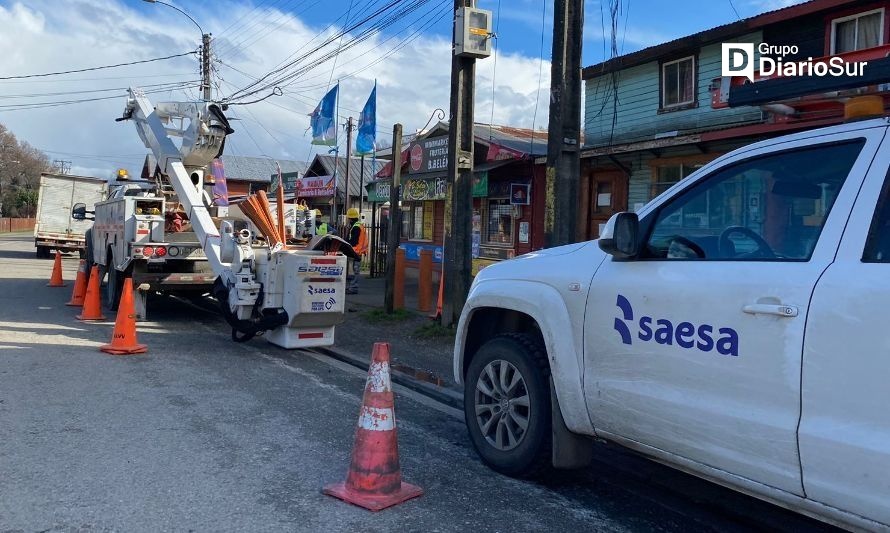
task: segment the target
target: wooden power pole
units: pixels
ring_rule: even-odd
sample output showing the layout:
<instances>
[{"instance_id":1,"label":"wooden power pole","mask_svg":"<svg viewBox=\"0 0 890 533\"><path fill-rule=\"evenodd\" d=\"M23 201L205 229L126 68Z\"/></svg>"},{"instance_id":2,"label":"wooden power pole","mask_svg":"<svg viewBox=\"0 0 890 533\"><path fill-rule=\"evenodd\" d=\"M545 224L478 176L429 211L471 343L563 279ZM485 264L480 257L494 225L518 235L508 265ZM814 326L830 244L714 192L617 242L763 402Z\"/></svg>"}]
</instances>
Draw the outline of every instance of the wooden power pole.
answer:
<instances>
[{"instance_id":1,"label":"wooden power pole","mask_svg":"<svg viewBox=\"0 0 890 533\"><path fill-rule=\"evenodd\" d=\"M345 188L346 192L345 196L343 212L345 213L350 207L350 177L351 155L353 124L353 118L350 115L345 126L347 133L347 149L345 175Z\"/></svg>"},{"instance_id":2,"label":"wooden power pole","mask_svg":"<svg viewBox=\"0 0 890 533\"><path fill-rule=\"evenodd\" d=\"M476 58L453 55L452 62L448 161L447 165L448 179L445 207L444 250L444 293L441 324L446 327L456 324L465 303L471 282L472 258L472 177L474 153L474 85ZM454 0L454 12L464 7L474 7L474 0ZM453 43L457 37L455 32Z\"/></svg>"},{"instance_id":3,"label":"wooden power pole","mask_svg":"<svg viewBox=\"0 0 890 533\"><path fill-rule=\"evenodd\" d=\"M399 206L401 183L401 175L402 124L395 124L393 130L392 155L392 180L390 190L389 222L387 239L386 258L385 296L384 301L386 313L392 314L394 310L394 288L396 253L399 241L401 222L401 210Z\"/></svg>"},{"instance_id":4,"label":"wooden power pole","mask_svg":"<svg viewBox=\"0 0 890 533\"><path fill-rule=\"evenodd\" d=\"M581 105L581 62L584 0L554 0L554 26L548 136L548 151L546 169L545 239L547 248L576 242L576 235L580 173Z\"/></svg>"},{"instance_id":5,"label":"wooden power pole","mask_svg":"<svg viewBox=\"0 0 890 533\"><path fill-rule=\"evenodd\" d=\"M212 101L211 72L211 34L204 33L202 37L201 72L202 70L202 95L204 101Z\"/></svg>"}]
</instances>

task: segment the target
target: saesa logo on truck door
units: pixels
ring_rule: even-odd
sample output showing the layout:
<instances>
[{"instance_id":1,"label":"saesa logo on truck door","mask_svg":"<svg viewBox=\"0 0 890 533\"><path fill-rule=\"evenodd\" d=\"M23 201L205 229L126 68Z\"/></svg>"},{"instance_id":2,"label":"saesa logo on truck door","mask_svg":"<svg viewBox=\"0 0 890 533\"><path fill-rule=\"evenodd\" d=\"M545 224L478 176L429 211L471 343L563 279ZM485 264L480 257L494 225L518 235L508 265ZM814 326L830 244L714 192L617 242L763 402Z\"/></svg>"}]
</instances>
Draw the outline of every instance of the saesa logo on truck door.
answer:
<instances>
[{"instance_id":1,"label":"saesa logo on truck door","mask_svg":"<svg viewBox=\"0 0 890 533\"><path fill-rule=\"evenodd\" d=\"M620 309L622 316L615 318L614 328L620 335L623 343L627 345L633 345L633 338L631 326L636 325L637 329L636 336L640 341L657 343L663 345L676 345L685 349L692 349L696 348L704 352L709 352L716 348L717 352L723 355L738 356L739 335L733 328L722 327L716 330L714 326L707 324L696 325L687 321L682 321L675 325L672 321L665 318L655 318L648 316L641 316L636 324L634 321L634 310L627 298L619 294L616 301L616 306Z\"/></svg>"}]
</instances>

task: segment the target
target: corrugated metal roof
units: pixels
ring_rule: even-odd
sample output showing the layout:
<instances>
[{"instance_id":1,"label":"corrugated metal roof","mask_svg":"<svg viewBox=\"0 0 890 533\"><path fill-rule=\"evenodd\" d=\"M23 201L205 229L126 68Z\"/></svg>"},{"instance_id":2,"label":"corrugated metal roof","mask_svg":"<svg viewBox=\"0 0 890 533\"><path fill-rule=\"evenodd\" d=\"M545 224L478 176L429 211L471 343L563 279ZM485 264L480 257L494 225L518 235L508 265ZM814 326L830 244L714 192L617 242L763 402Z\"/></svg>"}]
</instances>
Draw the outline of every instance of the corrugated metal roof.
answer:
<instances>
[{"instance_id":1,"label":"corrugated metal roof","mask_svg":"<svg viewBox=\"0 0 890 533\"><path fill-rule=\"evenodd\" d=\"M358 196L366 192L361 187L361 176L363 175L365 183L369 182L388 161L371 158L366 156L364 160L364 175L362 172L362 159L354 156L347 161L347 157L336 157L332 155L325 155L317 154L308 170L306 175L326 176L335 174L335 161L338 187L342 192L345 185L347 163L349 167L350 182L349 184L350 196Z\"/></svg>"},{"instance_id":2,"label":"corrugated metal roof","mask_svg":"<svg viewBox=\"0 0 890 533\"><path fill-rule=\"evenodd\" d=\"M271 183L271 176L277 173L276 161L281 167L283 173L297 172L302 176L308 168L308 164L300 161L286 160L275 160L268 158L224 155L221 158L227 180L233 180L260 183Z\"/></svg>"}]
</instances>

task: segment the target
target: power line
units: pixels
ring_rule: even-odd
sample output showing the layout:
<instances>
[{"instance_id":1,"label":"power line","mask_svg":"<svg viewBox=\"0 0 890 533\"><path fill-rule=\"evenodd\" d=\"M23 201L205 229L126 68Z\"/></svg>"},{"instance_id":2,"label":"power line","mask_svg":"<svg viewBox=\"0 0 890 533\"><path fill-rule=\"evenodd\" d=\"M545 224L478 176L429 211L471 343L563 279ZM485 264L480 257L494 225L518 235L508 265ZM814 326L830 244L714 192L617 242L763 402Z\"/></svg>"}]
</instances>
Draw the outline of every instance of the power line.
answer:
<instances>
[{"instance_id":1,"label":"power line","mask_svg":"<svg viewBox=\"0 0 890 533\"><path fill-rule=\"evenodd\" d=\"M192 51L179 54L124 63L87 68L74 70L46 73L14 76L0 77L0 80L23 79L27 78L44 77L91 71L141 64L177 58L195 54L195 51Z\"/></svg>"},{"instance_id":2,"label":"power line","mask_svg":"<svg viewBox=\"0 0 890 533\"><path fill-rule=\"evenodd\" d=\"M728 0L730 5L738 20L742 20L742 18L736 8L733 2L733 0Z\"/></svg>"},{"instance_id":3,"label":"power line","mask_svg":"<svg viewBox=\"0 0 890 533\"><path fill-rule=\"evenodd\" d=\"M0 99L9 99L32 98L51 96L62 96L78 94L90 94L117 91L126 91L130 87L116 87L114 88L83 90L65 91L45 93L32 93L22 94L0 95ZM197 83L201 80L188 80L190 81L158 83L158 84L139 85L140 88L157 87L167 87L173 85L178 85L182 83Z\"/></svg>"},{"instance_id":4,"label":"power line","mask_svg":"<svg viewBox=\"0 0 890 533\"><path fill-rule=\"evenodd\" d=\"M11 111L42 109L82 103L101 101L105 100L118 99L122 95L114 95L112 96L100 97L70 100L63 101L43 102L15 104L8 104L0 105L0 112ZM173 89L177 89L198 86L195 84L179 84L178 86L174 86L167 88L154 89L145 92L145 94L154 94L164 92Z\"/></svg>"},{"instance_id":5,"label":"power line","mask_svg":"<svg viewBox=\"0 0 890 533\"><path fill-rule=\"evenodd\" d=\"M532 153L534 145L534 141L536 121L538 111L540 95L542 83L544 56L546 21L546 16L547 0L542 0L541 34L540 44L538 78L538 85L536 94L532 125L531 131L532 130L530 142L529 153Z\"/></svg>"}]
</instances>

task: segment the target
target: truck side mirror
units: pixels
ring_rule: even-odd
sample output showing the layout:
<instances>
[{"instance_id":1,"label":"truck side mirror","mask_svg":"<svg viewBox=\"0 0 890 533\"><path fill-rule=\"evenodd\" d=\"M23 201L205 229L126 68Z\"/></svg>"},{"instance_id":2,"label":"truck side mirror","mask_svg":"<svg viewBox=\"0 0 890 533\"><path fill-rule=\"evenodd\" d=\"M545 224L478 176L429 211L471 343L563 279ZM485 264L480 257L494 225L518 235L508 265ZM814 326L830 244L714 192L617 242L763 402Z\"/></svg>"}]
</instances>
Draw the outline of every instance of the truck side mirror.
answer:
<instances>
[{"instance_id":1,"label":"truck side mirror","mask_svg":"<svg viewBox=\"0 0 890 533\"><path fill-rule=\"evenodd\" d=\"M639 231L639 220L636 213L622 212L612 216L605 226L598 242L599 247L605 252L618 259L628 259L637 255L639 251L638 235Z\"/></svg>"},{"instance_id":2,"label":"truck side mirror","mask_svg":"<svg viewBox=\"0 0 890 533\"><path fill-rule=\"evenodd\" d=\"M84 220L88 218L87 213L91 214L93 213L86 210L86 203L76 203L72 209L72 215L71 215L74 220Z\"/></svg>"}]
</instances>

